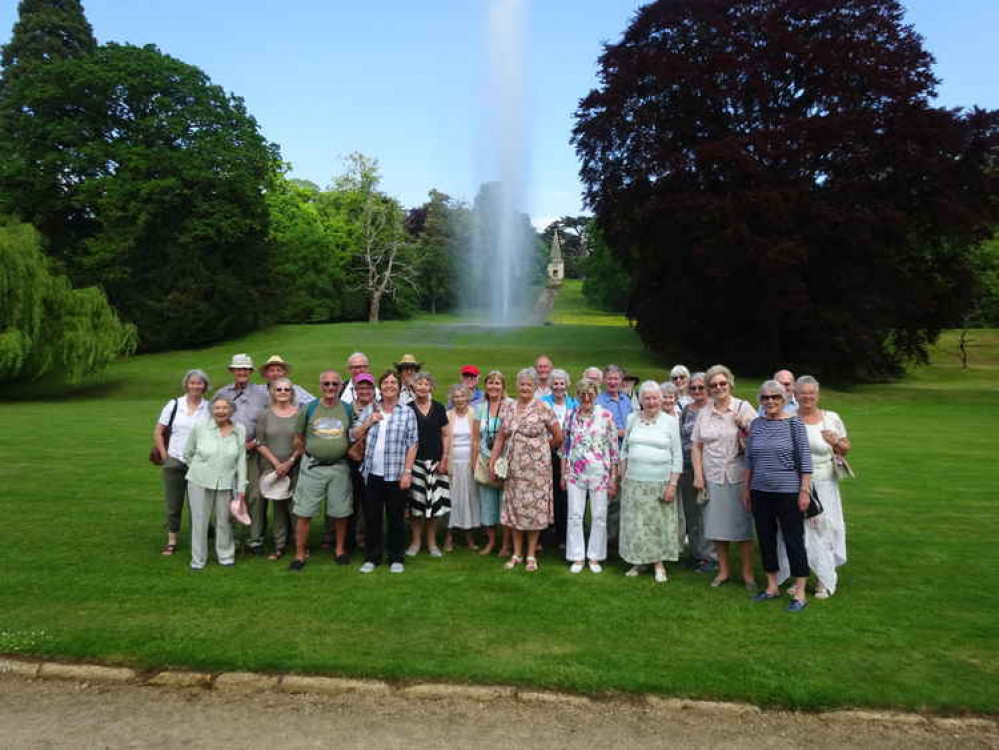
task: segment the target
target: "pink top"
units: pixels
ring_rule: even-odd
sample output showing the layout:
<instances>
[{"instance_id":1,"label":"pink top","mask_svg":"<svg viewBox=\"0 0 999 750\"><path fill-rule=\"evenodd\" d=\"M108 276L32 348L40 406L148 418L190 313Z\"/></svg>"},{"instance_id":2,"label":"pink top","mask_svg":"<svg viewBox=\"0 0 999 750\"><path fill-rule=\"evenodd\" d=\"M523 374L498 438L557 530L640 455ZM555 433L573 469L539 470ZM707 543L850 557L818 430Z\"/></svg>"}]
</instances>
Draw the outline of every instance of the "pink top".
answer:
<instances>
[{"instance_id":1,"label":"pink top","mask_svg":"<svg viewBox=\"0 0 999 750\"><path fill-rule=\"evenodd\" d=\"M748 428L750 422L757 417L756 411L744 400L731 397L728 406L720 412L714 403L700 410L692 435L692 442L702 444L702 464L705 480L715 484L731 484L743 482L745 469L744 460L739 444L739 428Z\"/></svg>"}]
</instances>

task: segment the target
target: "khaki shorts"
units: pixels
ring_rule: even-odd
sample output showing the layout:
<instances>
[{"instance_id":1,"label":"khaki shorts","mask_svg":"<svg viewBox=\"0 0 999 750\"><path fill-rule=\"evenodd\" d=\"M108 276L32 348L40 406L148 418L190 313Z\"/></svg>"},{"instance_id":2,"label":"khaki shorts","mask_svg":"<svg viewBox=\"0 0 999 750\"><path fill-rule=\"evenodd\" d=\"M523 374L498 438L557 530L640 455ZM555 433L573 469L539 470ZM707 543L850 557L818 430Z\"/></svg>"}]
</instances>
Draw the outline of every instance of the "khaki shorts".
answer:
<instances>
[{"instance_id":1,"label":"khaki shorts","mask_svg":"<svg viewBox=\"0 0 999 750\"><path fill-rule=\"evenodd\" d=\"M323 501L326 500L326 516L333 518L345 518L353 515L352 486L348 464L345 459L332 465L310 467L311 460L306 455L302 460L297 485L294 492L292 513L296 516L304 518L312 518L319 515Z\"/></svg>"}]
</instances>

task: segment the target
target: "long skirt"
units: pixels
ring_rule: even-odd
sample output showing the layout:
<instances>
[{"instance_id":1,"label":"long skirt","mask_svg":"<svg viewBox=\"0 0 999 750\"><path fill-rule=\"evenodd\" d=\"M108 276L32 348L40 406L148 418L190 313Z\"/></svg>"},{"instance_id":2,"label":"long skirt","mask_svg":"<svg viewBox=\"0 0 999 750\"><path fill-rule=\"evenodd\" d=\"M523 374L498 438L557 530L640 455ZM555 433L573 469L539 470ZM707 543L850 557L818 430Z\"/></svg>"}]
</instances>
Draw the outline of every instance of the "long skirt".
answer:
<instances>
[{"instance_id":1,"label":"long skirt","mask_svg":"<svg viewBox=\"0 0 999 750\"><path fill-rule=\"evenodd\" d=\"M624 479L621 490L621 516L619 542L619 554L628 564L637 565L678 560L680 552L679 531L679 511L678 498L668 504L662 500L666 482L644 482Z\"/></svg>"},{"instance_id":2,"label":"long skirt","mask_svg":"<svg viewBox=\"0 0 999 750\"><path fill-rule=\"evenodd\" d=\"M806 551L809 567L819 581L831 594L835 593L838 583L837 567L846 562L845 539L845 527L838 482L835 478L812 480L823 507L823 513L804 522ZM778 553L779 567L778 580L781 584L790 577L790 568L783 538L781 535L778 539Z\"/></svg>"},{"instance_id":3,"label":"long skirt","mask_svg":"<svg viewBox=\"0 0 999 750\"><path fill-rule=\"evenodd\" d=\"M414 462L410 495L410 506L411 516L418 518L435 518L448 514L451 509L448 476L438 472L439 462L418 460Z\"/></svg>"},{"instance_id":4,"label":"long skirt","mask_svg":"<svg viewBox=\"0 0 999 750\"><path fill-rule=\"evenodd\" d=\"M503 488L494 486L476 483L479 500L479 512L481 525L485 527L491 527L499 525L500 521L500 513Z\"/></svg>"},{"instance_id":5,"label":"long skirt","mask_svg":"<svg viewBox=\"0 0 999 750\"><path fill-rule=\"evenodd\" d=\"M728 483L718 484L707 482L709 500L703 508L704 532L707 539L713 541L751 541L754 536L753 519L751 513L745 509L741 502L740 496L745 483Z\"/></svg>"},{"instance_id":6,"label":"long skirt","mask_svg":"<svg viewBox=\"0 0 999 750\"><path fill-rule=\"evenodd\" d=\"M451 511L448 527L454 529L474 529L480 526L478 486L473 477L473 471L471 462L467 460L462 461L452 460L450 467L450 495Z\"/></svg>"}]
</instances>

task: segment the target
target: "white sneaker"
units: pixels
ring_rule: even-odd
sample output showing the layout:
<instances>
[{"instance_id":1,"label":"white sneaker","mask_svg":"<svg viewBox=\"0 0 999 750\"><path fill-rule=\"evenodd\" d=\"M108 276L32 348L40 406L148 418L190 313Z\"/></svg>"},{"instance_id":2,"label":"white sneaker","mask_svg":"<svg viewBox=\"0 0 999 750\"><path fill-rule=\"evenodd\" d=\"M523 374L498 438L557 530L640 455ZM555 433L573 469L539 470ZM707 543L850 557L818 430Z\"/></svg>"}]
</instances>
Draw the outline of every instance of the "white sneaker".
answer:
<instances>
[{"instance_id":1,"label":"white sneaker","mask_svg":"<svg viewBox=\"0 0 999 750\"><path fill-rule=\"evenodd\" d=\"M366 574L374 572L376 565L372 562L368 561L370 562L366 562L360 567L359 572L363 574Z\"/></svg>"},{"instance_id":2,"label":"white sneaker","mask_svg":"<svg viewBox=\"0 0 999 750\"><path fill-rule=\"evenodd\" d=\"M581 572L584 566L584 562L573 562L570 568L570 573L577 574Z\"/></svg>"},{"instance_id":3,"label":"white sneaker","mask_svg":"<svg viewBox=\"0 0 999 750\"><path fill-rule=\"evenodd\" d=\"M642 566L634 566L628 570L625 574L625 576L630 577L637 577L643 570Z\"/></svg>"},{"instance_id":4,"label":"white sneaker","mask_svg":"<svg viewBox=\"0 0 999 750\"><path fill-rule=\"evenodd\" d=\"M389 572L395 574L399 574L404 572L404 567L403 563L396 562L390 564Z\"/></svg>"},{"instance_id":5,"label":"white sneaker","mask_svg":"<svg viewBox=\"0 0 999 750\"><path fill-rule=\"evenodd\" d=\"M590 559L589 564L589 568L592 573L601 573L603 569L599 562Z\"/></svg>"},{"instance_id":6,"label":"white sneaker","mask_svg":"<svg viewBox=\"0 0 999 750\"><path fill-rule=\"evenodd\" d=\"M433 547L428 550L429 556L436 558L441 558L443 555L442 551L437 547Z\"/></svg>"},{"instance_id":7,"label":"white sneaker","mask_svg":"<svg viewBox=\"0 0 999 750\"><path fill-rule=\"evenodd\" d=\"M409 557L413 557L417 555L419 551L419 547L411 546L405 551L405 555Z\"/></svg>"}]
</instances>

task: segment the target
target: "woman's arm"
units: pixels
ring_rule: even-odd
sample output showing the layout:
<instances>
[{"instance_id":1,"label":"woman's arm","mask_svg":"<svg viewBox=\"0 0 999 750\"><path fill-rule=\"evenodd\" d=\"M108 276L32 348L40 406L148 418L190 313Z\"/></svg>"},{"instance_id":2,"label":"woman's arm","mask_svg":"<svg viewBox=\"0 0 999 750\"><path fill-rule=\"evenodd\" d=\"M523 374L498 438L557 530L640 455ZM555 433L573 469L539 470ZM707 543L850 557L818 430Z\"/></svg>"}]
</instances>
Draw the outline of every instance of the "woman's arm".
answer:
<instances>
[{"instance_id":1,"label":"woman's arm","mask_svg":"<svg viewBox=\"0 0 999 750\"><path fill-rule=\"evenodd\" d=\"M553 419L549 424L548 427L551 438L549 442L551 449L557 449L562 445L563 437L561 426L559 424L557 419Z\"/></svg>"},{"instance_id":2,"label":"woman's arm","mask_svg":"<svg viewBox=\"0 0 999 750\"><path fill-rule=\"evenodd\" d=\"M162 461L165 461L168 456L168 452L164 437L166 427L157 421L154 428L153 438L155 447Z\"/></svg>"},{"instance_id":3,"label":"woman's arm","mask_svg":"<svg viewBox=\"0 0 999 750\"><path fill-rule=\"evenodd\" d=\"M444 422L441 427L442 457L440 462L439 471L445 474L448 472L449 459L452 447L451 443L452 429L450 419L450 415L446 413Z\"/></svg>"},{"instance_id":4,"label":"woman's arm","mask_svg":"<svg viewBox=\"0 0 999 750\"><path fill-rule=\"evenodd\" d=\"M183 455L185 464L190 465L193 458L196 453L197 449L198 438L200 423L196 423L192 428L186 441Z\"/></svg>"},{"instance_id":5,"label":"woman's arm","mask_svg":"<svg viewBox=\"0 0 999 750\"><path fill-rule=\"evenodd\" d=\"M234 490L237 497L242 498L245 494L248 482L247 480L246 449L245 430L242 425L236 424L234 428L238 438L237 442L239 447L236 462L236 484Z\"/></svg>"},{"instance_id":6,"label":"woman's arm","mask_svg":"<svg viewBox=\"0 0 999 750\"><path fill-rule=\"evenodd\" d=\"M693 472L693 484L694 488L700 490L705 488L703 472L703 456L702 458L703 444L700 442L692 442L691 449L691 457Z\"/></svg>"},{"instance_id":7,"label":"woman's arm","mask_svg":"<svg viewBox=\"0 0 999 750\"><path fill-rule=\"evenodd\" d=\"M400 489L407 490L410 488L412 480L412 471L418 449L418 444L414 443L407 451L404 462L403 472L399 480Z\"/></svg>"}]
</instances>

